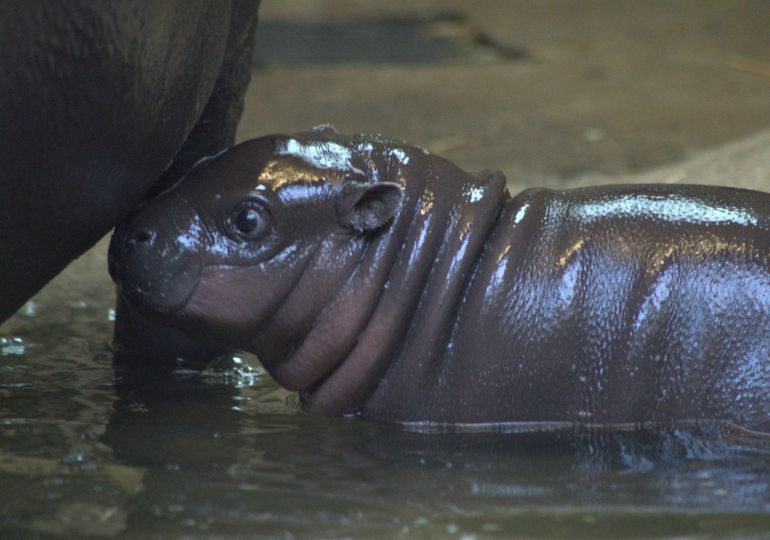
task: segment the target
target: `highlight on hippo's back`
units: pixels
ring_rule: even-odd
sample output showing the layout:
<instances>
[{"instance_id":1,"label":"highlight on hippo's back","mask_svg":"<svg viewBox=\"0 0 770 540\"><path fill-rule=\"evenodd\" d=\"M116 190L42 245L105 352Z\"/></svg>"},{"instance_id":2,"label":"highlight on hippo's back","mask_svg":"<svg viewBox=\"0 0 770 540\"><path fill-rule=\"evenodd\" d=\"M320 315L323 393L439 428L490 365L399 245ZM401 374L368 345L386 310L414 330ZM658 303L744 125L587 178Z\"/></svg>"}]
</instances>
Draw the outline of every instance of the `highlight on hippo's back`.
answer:
<instances>
[{"instance_id":1,"label":"highlight on hippo's back","mask_svg":"<svg viewBox=\"0 0 770 540\"><path fill-rule=\"evenodd\" d=\"M489 427L505 425L627 427L722 421L749 430L770 432L770 406L765 393L770 384L770 195L752 191L704 186L620 185L560 191L531 188L511 198L501 172L488 170L473 175L417 147L371 135L346 136L324 127L297 134L268 136L242 143L190 174L182 183L140 208L116 229L110 248L110 272L130 306L211 343L253 352L281 386L299 391L305 409L336 415L354 414L416 426Z\"/></svg>"}]
</instances>

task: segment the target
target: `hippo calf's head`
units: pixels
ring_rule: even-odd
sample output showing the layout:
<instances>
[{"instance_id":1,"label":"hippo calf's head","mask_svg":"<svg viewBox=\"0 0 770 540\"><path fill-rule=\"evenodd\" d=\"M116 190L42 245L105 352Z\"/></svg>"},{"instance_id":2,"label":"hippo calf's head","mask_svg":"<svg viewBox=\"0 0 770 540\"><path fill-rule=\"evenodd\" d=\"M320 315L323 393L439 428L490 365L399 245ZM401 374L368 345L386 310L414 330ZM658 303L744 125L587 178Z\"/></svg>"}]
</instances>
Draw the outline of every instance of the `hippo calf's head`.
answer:
<instances>
[{"instance_id":1,"label":"hippo calf's head","mask_svg":"<svg viewBox=\"0 0 770 540\"><path fill-rule=\"evenodd\" d=\"M304 388L331 368L320 368L314 377L297 380L288 374L281 375L279 365L301 337L309 332L318 313L349 276L365 246L361 238L385 228L400 209L404 190L399 183L385 182L390 155L368 139L345 137L327 128L289 136L272 136L248 141L198 167L183 182L137 210L116 228L109 250L109 271L128 303L142 311L168 319L186 331L207 336L210 340L256 353L279 382L289 387Z\"/></svg>"}]
</instances>

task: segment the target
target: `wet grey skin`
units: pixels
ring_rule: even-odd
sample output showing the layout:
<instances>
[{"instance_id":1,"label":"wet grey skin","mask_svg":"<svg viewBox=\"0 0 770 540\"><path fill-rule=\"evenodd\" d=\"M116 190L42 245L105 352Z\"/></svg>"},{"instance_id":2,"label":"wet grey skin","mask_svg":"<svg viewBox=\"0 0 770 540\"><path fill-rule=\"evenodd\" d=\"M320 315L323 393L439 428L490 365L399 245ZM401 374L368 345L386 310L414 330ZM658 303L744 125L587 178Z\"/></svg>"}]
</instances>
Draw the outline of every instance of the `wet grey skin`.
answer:
<instances>
[{"instance_id":1,"label":"wet grey skin","mask_svg":"<svg viewBox=\"0 0 770 540\"><path fill-rule=\"evenodd\" d=\"M571 425L617 427L695 422L724 422L755 431L770 432L770 233L770 195L744 190L703 186L621 185L568 190L529 189L511 198L498 170L471 174L415 146L370 135L345 136L323 127L290 136L271 136L245 142L196 170L177 186L137 211L115 231L110 250L110 271L129 303L196 336L255 353L279 384L300 391L306 409L332 415L357 414L374 419L431 426L486 425L521 422L533 426Z\"/></svg>"}]
</instances>

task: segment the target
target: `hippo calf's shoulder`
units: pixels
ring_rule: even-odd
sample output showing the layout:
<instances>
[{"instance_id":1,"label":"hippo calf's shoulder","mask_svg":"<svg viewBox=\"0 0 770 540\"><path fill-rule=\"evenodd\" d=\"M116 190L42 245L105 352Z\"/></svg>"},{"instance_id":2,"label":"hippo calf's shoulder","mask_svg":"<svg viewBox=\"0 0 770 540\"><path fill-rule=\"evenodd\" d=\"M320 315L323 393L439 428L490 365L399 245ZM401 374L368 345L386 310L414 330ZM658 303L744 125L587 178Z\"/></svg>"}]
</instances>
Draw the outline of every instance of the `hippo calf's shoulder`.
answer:
<instances>
[{"instance_id":1,"label":"hippo calf's shoulder","mask_svg":"<svg viewBox=\"0 0 770 540\"><path fill-rule=\"evenodd\" d=\"M419 148L369 135L344 136L326 127L294 135L263 137L235 147L138 211L117 228L110 248L110 271L130 304L196 335L255 353L279 384L300 391L306 408L331 414L357 413L381 420L451 424L521 422L596 425L718 421L770 432L770 316L770 195L728 188L658 185L597 187L563 191L532 189L510 198L501 172L471 174Z\"/></svg>"}]
</instances>

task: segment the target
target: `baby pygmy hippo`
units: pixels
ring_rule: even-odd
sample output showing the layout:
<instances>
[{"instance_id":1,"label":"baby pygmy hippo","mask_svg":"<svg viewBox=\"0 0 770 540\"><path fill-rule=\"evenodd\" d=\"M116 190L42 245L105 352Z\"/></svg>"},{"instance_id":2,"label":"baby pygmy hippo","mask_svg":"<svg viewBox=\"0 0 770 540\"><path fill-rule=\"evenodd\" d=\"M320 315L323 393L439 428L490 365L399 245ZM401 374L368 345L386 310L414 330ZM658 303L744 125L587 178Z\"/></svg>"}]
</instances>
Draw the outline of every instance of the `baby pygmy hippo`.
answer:
<instances>
[{"instance_id":1,"label":"baby pygmy hippo","mask_svg":"<svg viewBox=\"0 0 770 540\"><path fill-rule=\"evenodd\" d=\"M511 198L501 172L488 170L473 175L418 147L369 135L346 136L324 127L289 136L269 136L242 143L197 169L173 189L140 208L116 229L110 248L110 272L130 305L200 338L255 353L275 380L286 388L300 390L305 409L336 415L355 413L386 421L445 425L523 422L538 425L634 426L692 422L723 422L770 433L770 195L744 190L703 186L623 185L567 190L529 189Z\"/></svg>"}]
</instances>

